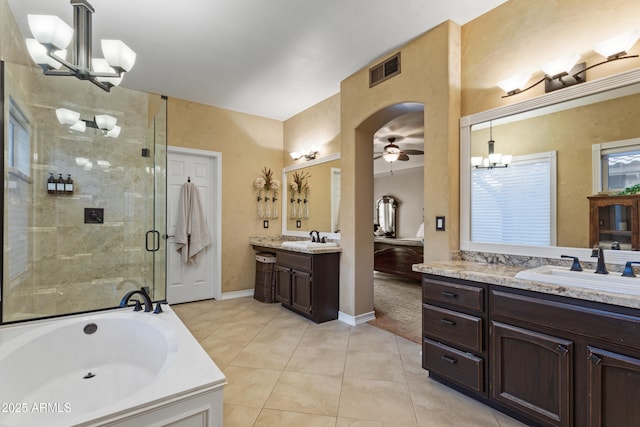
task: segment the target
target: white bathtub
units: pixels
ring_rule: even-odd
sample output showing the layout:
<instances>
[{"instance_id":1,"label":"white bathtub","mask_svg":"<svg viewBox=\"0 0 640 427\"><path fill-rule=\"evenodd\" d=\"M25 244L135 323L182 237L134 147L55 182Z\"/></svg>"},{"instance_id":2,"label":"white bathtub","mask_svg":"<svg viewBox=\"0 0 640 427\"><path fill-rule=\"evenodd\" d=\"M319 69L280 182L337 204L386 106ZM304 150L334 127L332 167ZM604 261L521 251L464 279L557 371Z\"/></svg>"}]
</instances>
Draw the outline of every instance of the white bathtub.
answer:
<instances>
[{"instance_id":1,"label":"white bathtub","mask_svg":"<svg viewBox=\"0 0 640 427\"><path fill-rule=\"evenodd\" d=\"M97 314L74 316L46 321L38 321L0 328L0 427L37 426L89 426L108 425L129 426L196 425L214 427L222 427L222 392L226 381L224 376L170 308L164 305L165 312L160 314L133 312L131 308L114 310ZM94 333L88 333L92 328L91 324L98 326Z\"/></svg>"}]
</instances>

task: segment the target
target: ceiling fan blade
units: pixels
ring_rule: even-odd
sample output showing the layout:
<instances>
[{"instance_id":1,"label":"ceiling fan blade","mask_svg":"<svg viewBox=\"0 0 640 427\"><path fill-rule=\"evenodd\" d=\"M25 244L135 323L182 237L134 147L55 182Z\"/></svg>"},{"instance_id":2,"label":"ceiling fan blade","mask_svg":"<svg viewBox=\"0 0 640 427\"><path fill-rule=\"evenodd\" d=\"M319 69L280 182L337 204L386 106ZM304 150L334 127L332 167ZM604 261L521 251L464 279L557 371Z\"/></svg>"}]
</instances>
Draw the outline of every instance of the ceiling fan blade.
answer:
<instances>
[{"instance_id":1,"label":"ceiling fan blade","mask_svg":"<svg viewBox=\"0 0 640 427\"><path fill-rule=\"evenodd\" d=\"M379 156L374 156L373 160L376 160L382 158L382 155L377 155Z\"/></svg>"},{"instance_id":2,"label":"ceiling fan blade","mask_svg":"<svg viewBox=\"0 0 640 427\"><path fill-rule=\"evenodd\" d=\"M425 151L412 149L408 149L406 150L402 150L403 153L411 155L423 155Z\"/></svg>"},{"instance_id":3,"label":"ceiling fan blade","mask_svg":"<svg viewBox=\"0 0 640 427\"><path fill-rule=\"evenodd\" d=\"M400 161L407 161L409 160L409 156L407 154L403 153L401 153L398 158L397 160Z\"/></svg>"}]
</instances>

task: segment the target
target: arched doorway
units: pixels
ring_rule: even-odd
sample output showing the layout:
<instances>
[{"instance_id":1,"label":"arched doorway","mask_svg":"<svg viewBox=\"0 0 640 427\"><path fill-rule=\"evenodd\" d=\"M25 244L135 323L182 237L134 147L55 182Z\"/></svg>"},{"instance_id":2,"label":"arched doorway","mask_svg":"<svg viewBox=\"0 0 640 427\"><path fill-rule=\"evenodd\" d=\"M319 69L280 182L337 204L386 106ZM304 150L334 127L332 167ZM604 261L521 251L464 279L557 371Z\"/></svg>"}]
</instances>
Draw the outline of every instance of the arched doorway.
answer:
<instances>
[{"instance_id":1,"label":"arched doorway","mask_svg":"<svg viewBox=\"0 0 640 427\"><path fill-rule=\"evenodd\" d=\"M375 319L373 296L374 247L373 242L373 157L374 153L373 138L376 131L395 118L411 112L423 109L423 103L405 102L388 106L372 114L353 130L355 134L354 144L342 144L342 189L352 189L353 197L345 198L341 206L341 224L348 224L348 228L343 228L341 264L340 320L354 325Z\"/></svg>"}]
</instances>

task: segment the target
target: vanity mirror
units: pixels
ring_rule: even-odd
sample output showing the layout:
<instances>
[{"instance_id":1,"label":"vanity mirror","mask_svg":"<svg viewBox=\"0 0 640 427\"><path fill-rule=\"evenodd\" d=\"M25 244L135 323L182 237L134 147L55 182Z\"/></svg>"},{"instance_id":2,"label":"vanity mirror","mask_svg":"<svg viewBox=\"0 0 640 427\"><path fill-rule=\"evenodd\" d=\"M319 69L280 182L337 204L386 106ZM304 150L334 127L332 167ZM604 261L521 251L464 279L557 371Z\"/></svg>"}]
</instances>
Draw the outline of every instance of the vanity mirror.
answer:
<instances>
[{"instance_id":1,"label":"vanity mirror","mask_svg":"<svg viewBox=\"0 0 640 427\"><path fill-rule=\"evenodd\" d=\"M290 166L283 169L282 178L282 235L307 236L311 230L317 230L329 238L339 239L340 173L340 154L334 154L303 163ZM291 189L290 185L293 180L294 173L305 174L308 187L306 211L304 215L291 215ZM298 206L297 198L301 198L301 204L305 198L296 192L294 198L294 206Z\"/></svg>"},{"instance_id":2,"label":"vanity mirror","mask_svg":"<svg viewBox=\"0 0 640 427\"><path fill-rule=\"evenodd\" d=\"M465 250L533 256L554 257L567 253L589 257L589 205L587 197L601 191L601 154L606 146L633 143L628 141L640 137L640 68L611 77L586 83L517 103L461 118L461 201L460 248ZM494 212L482 211L471 200L479 198L478 187L472 185L473 174L494 173L494 183L500 183L499 170L480 170L472 167L471 156L486 156L491 124L495 151L513 155L514 166L520 160L539 154L554 157L556 169L555 182L551 179L548 185L554 188L556 193L549 206L550 238L546 244L535 243L520 235L507 242L498 243L474 236L472 223L480 217L492 215L497 224L500 220ZM630 258L631 254L625 251L613 251L607 261L622 262ZM500 208L508 201L494 198L491 203Z\"/></svg>"}]
</instances>

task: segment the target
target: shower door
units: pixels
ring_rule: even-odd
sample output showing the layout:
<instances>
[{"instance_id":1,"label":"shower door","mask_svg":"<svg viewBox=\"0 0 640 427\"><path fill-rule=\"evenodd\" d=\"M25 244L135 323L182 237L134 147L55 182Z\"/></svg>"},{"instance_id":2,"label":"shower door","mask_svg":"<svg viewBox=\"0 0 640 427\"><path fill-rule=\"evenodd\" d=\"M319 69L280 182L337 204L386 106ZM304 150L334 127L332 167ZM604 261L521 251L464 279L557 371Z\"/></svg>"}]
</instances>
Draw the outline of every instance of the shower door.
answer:
<instances>
[{"instance_id":1,"label":"shower door","mask_svg":"<svg viewBox=\"0 0 640 427\"><path fill-rule=\"evenodd\" d=\"M2 62L0 93L2 107L3 199L3 257L0 323L86 312L117 307L125 292L147 286L154 300L165 299L165 242L157 230L165 230L166 170L166 98L118 87L107 93L88 83L74 78L45 76L40 69ZM81 120L92 121L95 115L106 114L116 118L122 132L115 138L109 137L103 132L88 126L84 132L74 130L58 121L57 110L62 108L80 113Z\"/></svg>"}]
</instances>

